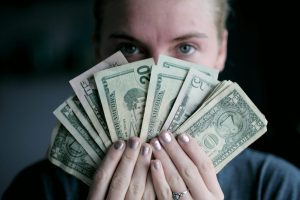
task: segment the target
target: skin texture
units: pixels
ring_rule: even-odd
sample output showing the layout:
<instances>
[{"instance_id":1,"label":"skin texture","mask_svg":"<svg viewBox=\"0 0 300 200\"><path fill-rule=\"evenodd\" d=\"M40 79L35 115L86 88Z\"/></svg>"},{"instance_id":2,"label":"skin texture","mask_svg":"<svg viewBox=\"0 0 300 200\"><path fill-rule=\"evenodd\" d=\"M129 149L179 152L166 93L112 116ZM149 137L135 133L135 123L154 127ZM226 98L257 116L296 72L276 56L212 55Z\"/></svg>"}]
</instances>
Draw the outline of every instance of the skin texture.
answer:
<instances>
[{"instance_id":1,"label":"skin texture","mask_svg":"<svg viewBox=\"0 0 300 200\"><path fill-rule=\"evenodd\" d=\"M223 70L227 51L227 31L225 30L221 33L217 32L213 10L209 0L112 0L102 9L102 25L97 46L97 55L100 61L120 49L130 62L152 57L157 61L160 54L171 56L221 70ZM137 138L131 138L127 141L119 141L111 147L96 174L89 195L89 199L156 199L172 199L172 192L181 192L188 189L188 193L181 198L182 200L189 199L223 199L224 197L216 177L213 165L194 139L186 135L181 135L177 139L170 133L162 133L148 144L144 144Z\"/></svg>"},{"instance_id":2,"label":"skin texture","mask_svg":"<svg viewBox=\"0 0 300 200\"><path fill-rule=\"evenodd\" d=\"M214 16L208 0L191 0L187 1L175 0L153 0L149 1L143 0L114 0L107 4L103 11L103 15L102 30L100 34L99 49L99 58L103 59L110 55L116 51L121 49L129 61L133 61L152 57L157 61L159 54L163 54L182 59L223 70L227 51L227 32L223 31L221 40L218 39L217 29L214 22ZM190 47L192 47L190 51L183 51Z\"/></svg>"}]
</instances>

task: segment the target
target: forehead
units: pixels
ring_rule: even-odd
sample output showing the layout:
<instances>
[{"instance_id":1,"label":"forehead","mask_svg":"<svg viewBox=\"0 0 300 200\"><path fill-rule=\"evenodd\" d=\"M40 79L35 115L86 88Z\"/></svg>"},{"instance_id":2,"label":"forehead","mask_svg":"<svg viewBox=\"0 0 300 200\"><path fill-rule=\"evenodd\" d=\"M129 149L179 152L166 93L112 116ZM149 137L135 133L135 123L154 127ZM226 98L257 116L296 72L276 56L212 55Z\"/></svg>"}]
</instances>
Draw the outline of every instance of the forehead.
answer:
<instances>
[{"instance_id":1,"label":"forehead","mask_svg":"<svg viewBox=\"0 0 300 200\"><path fill-rule=\"evenodd\" d=\"M165 31L168 27L172 33L172 31L179 31L192 28L203 29L214 26L214 16L212 10L211 0L109 0L102 13L103 21L103 28L115 29L122 30L123 28L134 32L142 30L149 30L149 25L155 29L160 29Z\"/></svg>"}]
</instances>

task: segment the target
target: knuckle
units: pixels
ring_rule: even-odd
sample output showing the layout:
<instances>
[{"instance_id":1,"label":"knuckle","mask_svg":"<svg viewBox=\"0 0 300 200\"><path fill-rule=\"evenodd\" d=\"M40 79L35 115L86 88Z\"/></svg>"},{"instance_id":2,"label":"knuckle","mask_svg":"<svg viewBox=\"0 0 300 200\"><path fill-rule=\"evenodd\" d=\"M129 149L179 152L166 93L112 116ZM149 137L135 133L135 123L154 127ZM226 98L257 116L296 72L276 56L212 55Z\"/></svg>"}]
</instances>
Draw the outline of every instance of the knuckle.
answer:
<instances>
[{"instance_id":1,"label":"knuckle","mask_svg":"<svg viewBox=\"0 0 300 200\"><path fill-rule=\"evenodd\" d=\"M182 182L182 178L177 174L174 174L170 176L168 181L170 186L175 186Z\"/></svg>"},{"instance_id":2,"label":"knuckle","mask_svg":"<svg viewBox=\"0 0 300 200\"><path fill-rule=\"evenodd\" d=\"M155 191L151 191L151 192L146 190L143 195L142 200L155 200L156 199L155 196L156 196L154 192Z\"/></svg>"},{"instance_id":3,"label":"knuckle","mask_svg":"<svg viewBox=\"0 0 300 200\"><path fill-rule=\"evenodd\" d=\"M197 170L196 166L192 165L188 165L184 167L183 171L182 175L183 173L184 178L190 180L190 179L194 179L195 178L195 174L198 172L198 168Z\"/></svg>"},{"instance_id":4,"label":"knuckle","mask_svg":"<svg viewBox=\"0 0 300 200\"><path fill-rule=\"evenodd\" d=\"M199 170L202 172L206 172L210 171L214 169L214 167L211 161L207 159L207 160L204 161L199 164Z\"/></svg>"},{"instance_id":5,"label":"knuckle","mask_svg":"<svg viewBox=\"0 0 300 200\"><path fill-rule=\"evenodd\" d=\"M131 196L139 196L141 192L142 190L143 192L142 186L141 184L135 183L131 183L129 187L128 191Z\"/></svg>"},{"instance_id":6,"label":"knuckle","mask_svg":"<svg viewBox=\"0 0 300 200\"><path fill-rule=\"evenodd\" d=\"M166 188L161 188L161 189L158 194L158 195L160 198L158 199L168 200L172 198L172 194L170 189Z\"/></svg>"},{"instance_id":7,"label":"knuckle","mask_svg":"<svg viewBox=\"0 0 300 200\"><path fill-rule=\"evenodd\" d=\"M99 167L101 168L98 168L96 174L95 173L95 178L94 178L96 182L102 182L106 180L108 176L106 172L103 168Z\"/></svg>"},{"instance_id":8,"label":"knuckle","mask_svg":"<svg viewBox=\"0 0 300 200\"><path fill-rule=\"evenodd\" d=\"M121 176L118 175L114 177L111 182L110 187L112 190L116 190L116 191L120 190L120 189L125 187L126 184L125 181Z\"/></svg>"},{"instance_id":9,"label":"knuckle","mask_svg":"<svg viewBox=\"0 0 300 200\"><path fill-rule=\"evenodd\" d=\"M131 154L127 152L125 154L124 152L123 158L125 162L130 162L135 161L135 155Z\"/></svg>"}]
</instances>

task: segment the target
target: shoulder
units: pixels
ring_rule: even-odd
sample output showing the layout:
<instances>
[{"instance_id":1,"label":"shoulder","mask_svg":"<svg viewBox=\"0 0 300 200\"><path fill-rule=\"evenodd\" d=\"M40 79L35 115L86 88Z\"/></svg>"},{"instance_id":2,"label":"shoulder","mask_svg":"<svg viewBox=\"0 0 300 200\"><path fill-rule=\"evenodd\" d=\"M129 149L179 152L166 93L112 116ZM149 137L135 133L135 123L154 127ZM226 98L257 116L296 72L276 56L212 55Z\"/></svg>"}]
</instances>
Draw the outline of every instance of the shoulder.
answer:
<instances>
[{"instance_id":1,"label":"shoulder","mask_svg":"<svg viewBox=\"0 0 300 200\"><path fill-rule=\"evenodd\" d=\"M59 168L52 164L49 160L45 159L31 165L22 170L14 179L3 195L3 200L8 199L14 199L27 197L33 199L81 199L81 196L86 198L88 187L83 183L71 175L68 174ZM75 192L76 196L73 195Z\"/></svg>"},{"instance_id":2,"label":"shoulder","mask_svg":"<svg viewBox=\"0 0 300 200\"><path fill-rule=\"evenodd\" d=\"M283 159L273 155L249 149L247 149L234 159L218 174L218 178L224 193L228 193L228 195L238 196L240 192L245 194L252 194L251 199L297 199L300 195L300 172L298 168ZM238 198L229 198L233 200Z\"/></svg>"},{"instance_id":3,"label":"shoulder","mask_svg":"<svg viewBox=\"0 0 300 200\"><path fill-rule=\"evenodd\" d=\"M300 178L300 172L298 168L292 164L281 158L272 154L258 151L256 150L251 149L247 149L242 153L234 160L233 160L231 164L232 166L228 165L228 170L233 167L236 168L240 168L241 164L245 170L246 169L250 171L251 173L256 174L258 173L266 176L267 175L273 175L275 170L277 176L284 175L284 176L288 176L292 175Z\"/></svg>"}]
</instances>

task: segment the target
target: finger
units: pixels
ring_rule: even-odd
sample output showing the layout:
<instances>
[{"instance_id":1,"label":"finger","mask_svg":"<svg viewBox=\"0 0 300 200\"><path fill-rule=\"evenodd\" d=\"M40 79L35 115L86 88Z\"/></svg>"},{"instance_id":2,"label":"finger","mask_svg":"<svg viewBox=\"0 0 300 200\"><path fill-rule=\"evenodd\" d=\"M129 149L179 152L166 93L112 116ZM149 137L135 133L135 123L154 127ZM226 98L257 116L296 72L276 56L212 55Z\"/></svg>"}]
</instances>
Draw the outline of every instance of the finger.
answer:
<instances>
[{"instance_id":1,"label":"finger","mask_svg":"<svg viewBox=\"0 0 300 200\"><path fill-rule=\"evenodd\" d=\"M167 181L173 193L174 192L182 192L187 190L187 188L182 178L179 173L168 154L167 153L161 145L158 139L157 138L153 138L150 143L153 147L153 154L155 158L161 161L165 175ZM190 194L184 196L189 198L187 199L190 199Z\"/></svg>"},{"instance_id":2,"label":"finger","mask_svg":"<svg viewBox=\"0 0 300 200\"><path fill-rule=\"evenodd\" d=\"M126 145L124 141L116 141L110 148L100 166L97 170L94 177L93 183L90 188L88 198L86 198L91 200L95 199L104 199L108 189L109 185L110 182L114 172L120 160L125 149Z\"/></svg>"},{"instance_id":3,"label":"finger","mask_svg":"<svg viewBox=\"0 0 300 200\"><path fill-rule=\"evenodd\" d=\"M206 154L201 148L195 139L190 136L186 134L182 134L178 136L178 142L182 148L185 152L191 159L196 165L202 178L205 183L207 187L212 193L220 195L222 198L223 194L223 193L217 179L216 173L213 164L210 159Z\"/></svg>"},{"instance_id":4,"label":"finger","mask_svg":"<svg viewBox=\"0 0 300 200\"><path fill-rule=\"evenodd\" d=\"M151 168L150 166L151 171L152 179L154 187L155 193L157 195L157 199L159 200L163 200L172 199L172 193L170 188L167 182L162 166L160 161L158 160L152 160L151 163Z\"/></svg>"},{"instance_id":5,"label":"finger","mask_svg":"<svg viewBox=\"0 0 300 200\"><path fill-rule=\"evenodd\" d=\"M147 177L145 189L142 199L143 200L155 200L156 198L156 197L153 184L150 170L147 175Z\"/></svg>"},{"instance_id":6,"label":"finger","mask_svg":"<svg viewBox=\"0 0 300 200\"><path fill-rule=\"evenodd\" d=\"M165 150L171 159L178 171L181 177L183 178L184 182L189 190L190 193L193 198L198 199L202 198L206 196L209 197L210 193L197 168L197 167L188 156L180 146L174 137L170 132L162 132L159 136L159 140L160 140Z\"/></svg>"},{"instance_id":7,"label":"finger","mask_svg":"<svg viewBox=\"0 0 300 200\"><path fill-rule=\"evenodd\" d=\"M134 170L129 187L126 194L126 199L131 200L137 199L141 199L143 195L145 188L148 171L149 169L152 152L151 146L149 145L150 144L144 143L141 148Z\"/></svg>"},{"instance_id":8,"label":"finger","mask_svg":"<svg viewBox=\"0 0 300 200\"><path fill-rule=\"evenodd\" d=\"M128 140L127 146L124 152L117 168L114 174L110 184L109 190L107 195L107 199L124 199L130 183L134 168L139 152L140 148L140 139L136 137L133 137Z\"/></svg>"}]
</instances>

